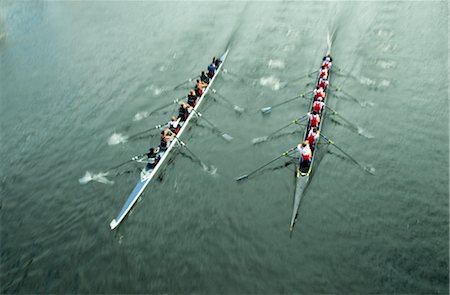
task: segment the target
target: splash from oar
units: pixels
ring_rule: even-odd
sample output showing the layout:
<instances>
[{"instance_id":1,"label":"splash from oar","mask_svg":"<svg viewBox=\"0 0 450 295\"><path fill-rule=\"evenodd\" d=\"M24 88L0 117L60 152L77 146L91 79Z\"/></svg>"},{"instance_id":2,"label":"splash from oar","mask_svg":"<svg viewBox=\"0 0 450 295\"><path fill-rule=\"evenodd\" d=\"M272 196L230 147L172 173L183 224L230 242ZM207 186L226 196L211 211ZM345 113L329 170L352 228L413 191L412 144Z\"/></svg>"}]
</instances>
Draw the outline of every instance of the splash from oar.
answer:
<instances>
[{"instance_id":1,"label":"splash from oar","mask_svg":"<svg viewBox=\"0 0 450 295\"><path fill-rule=\"evenodd\" d=\"M128 137L123 135L119 133L113 133L109 139L108 140L108 145L116 145L118 144L127 142L128 138Z\"/></svg>"},{"instance_id":2,"label":"splash from oar","mask_svg":"<svg viewBox=\"0 0 450 295\"><path fill-rule=\"evenodd\" d=\"M85 184L91 181L96 181L100 183L106 184L110 184L110 185L114 183L114 181L112 181L106 178L107 174L108 175L110 174L107 172L102 172L95 174L91 173L90 171L86 171L85 175L81 178L78 180L80 184Z\"/></svg>"},{"instance_id":3,"label":"splash from oar","mask_svg":"<svg viewBox=\"0 0 450 295\"><path fill-rule=\"evenodd\" d=\"M145 112L140 112L136 113L134 117L133 116L133 121L139 121L148 117L149 116L149 112L143 111Z\"/></svg>"}]
</instances>

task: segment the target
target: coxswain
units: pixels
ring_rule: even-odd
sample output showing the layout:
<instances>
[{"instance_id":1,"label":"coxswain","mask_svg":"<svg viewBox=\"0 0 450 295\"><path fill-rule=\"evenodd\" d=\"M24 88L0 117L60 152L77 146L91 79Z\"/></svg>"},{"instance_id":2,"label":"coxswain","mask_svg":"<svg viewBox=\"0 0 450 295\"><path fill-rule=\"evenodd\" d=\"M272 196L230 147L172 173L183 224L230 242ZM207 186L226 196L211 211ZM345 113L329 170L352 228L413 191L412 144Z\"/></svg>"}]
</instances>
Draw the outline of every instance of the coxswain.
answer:
<instances>
[{"instance_id":1,"label":"coxswain","mask_svg":"<svg viewBox=\"0 0 450 295\"><path fill-rule=\"evenodd\" d=\"M329 83L329 81L325 79L320 79L318 85L320 87L323 89L326 89L328 87Z\"/></svg>"},{"instance_id":2,"label":"coxswain","mask_svg":"<svg viewBox=\"0 0 450 295\"><path fill-rule=\"evenodd\" d=\"M208 68L208 74L207 74L209 78L213 78L214 75L216 70L216 65L215 67L214 63L213 63L209 65Z\"/></svg>"},{"instance_id":3,"label":"coxswain","mask_svg":"<svg viewBox=\"0 0 450 295\"><path fill-rule=\"evenodd\" d=\"M314 128L311 128L308 135L307 140L312 150L313 149L315 148L315 144L318 140L320 136L320 130L317 129L317 127L312 127Z\"/></svg>"},{"instance_id":4,"label":"coxswain","mask_svg":"<svg viewBox=\"0 0 450 295\"><path fill-rule=\"evenodd\" d=\"M179 117L181 122L182 122L186 121L189 115L190 111L193 108L190 105L184 102L182 102L181 101L179 110L179 114L178 119Z\"/></svg>"},{"instance_id":5,"label":"coxswain","mask_svg":"<svg viewBox=\"0 0 450 295\"><path fill-rule=\"evenodd\" d=\"M213 61L211 62L216 66L214 67L218 68L222 62L219 58L213 57Z\"/></svg>"},{"instance_id":6,"label":"coxswain","mask_svg":"<svg viewBox=\"0 0 450 295\"><path fill-rule=\"evenodd\" d=\"M155 148L150 148L149 151L145 156L147 156L148 160L147 162L148 162L145 168L147 171L152 169L156 166L160 159L160 155L158 154L160 149L161 148L157 147Z\"/></svg>"},{"instance_id":7,"label":"coxswain","mask_svg":"<svg viewBox=\"0 0 450 295\"><path fill-rule=\"evenodd\" d=\"M197 97L196 91L195 91L191 89L188 94L187 98L187 102L190 106L195 107L196 103Z\"/></svg>"},{"instance_id":8,"label":"coxswain","mask_svg":"<svg viewBox=\"0 0 450 295\"><path fill-rule=\"evenodd\" d=\"M320 72L320 78L325 79L327 79L328 73L327 67L326 69L325 66L322 66Z\"/></svg>"},{"instance_id":9,"label":"coxswain","mask_svg":"<svg viewBox=\"0 0 450 295\"><path fill-rule=\"evenodd\" d=\"M167 148L171 141L175 136L175 133L171 131L171 130L167 128L161 132L161 137L160 148L164 149L168 149Z\"/></svg>"},{"instance_id":10,"label":"coxswain","mask_svg":"<svg viewBox=\"0 0 450 295\"><path fill-rule=\"evenodd\" d=\"M332 59L331 54L329 54L323 58L323 61L326 61L330 63L332 62Z\"/></svg>"},{"instance_id":11,"label":"coxswain","mask_svg":"<svg viewBox=\"0 0 450 295\"><path fill-rule=\"evenodd\" d=\"M323 108L325 105L325 104L320 97L319 99L313 102L313 110L317 112L319 115L322 112Z\"/></svg>"},{"instance_id":12,"label":"coxswain","mask_svg":"<svg viewBox=\"0 0 450 295\"><path fill-rule=\"evenodd\" d=\"M168 128L173 132L176 134L177 134L181 127L179 125L181 118L177 118L174 116L172 116L170 122L168 122Z\"/></svg>"},{"instance_id":13,"label":"coxswain","mask_svg":"<svg viewBox=\"0 0 450 295\"><path fill-rule=\"evenodd\" d=\"M308 112L308 116L310 120L310 126L313 127L318 127L320 122L320 117L316 111L314 109L311 114L311 112Z\"/></svg>"},{"instance_id":14,"label":"coxswain","mask_svg":"<svg viewBox=\"0 0 450 295\"><path fill-rule=\"evenodd\" d=\"M323 88L318 85L314 91L315 99L318 99L320 96L320 98L324 98L325 97L325 93L323 89Z\"/></svg>"},{"instance_id":15,"label":"coxswain","mask_svg":"<svg viewBox=\"0 0 450 295\"><path fill-rule=\"evenodd\" d=\"M298 145L297 148L301 156L300 159L300 167L310 166L312 156L312 152L308 141L304 141L304 142Z\"/></svg>"},{"instance_id":16,"label":"coxswain","mask_svg":"<svg viewBox=\"0 0 450 295\"><path fill-rule=\"evenodd\" d=\"M206 75L204 71L202 71L200 76L200 80L203 82L207 84L209 84L209 80L210 80L208 76Z\"/></svg>"}]
</instances>

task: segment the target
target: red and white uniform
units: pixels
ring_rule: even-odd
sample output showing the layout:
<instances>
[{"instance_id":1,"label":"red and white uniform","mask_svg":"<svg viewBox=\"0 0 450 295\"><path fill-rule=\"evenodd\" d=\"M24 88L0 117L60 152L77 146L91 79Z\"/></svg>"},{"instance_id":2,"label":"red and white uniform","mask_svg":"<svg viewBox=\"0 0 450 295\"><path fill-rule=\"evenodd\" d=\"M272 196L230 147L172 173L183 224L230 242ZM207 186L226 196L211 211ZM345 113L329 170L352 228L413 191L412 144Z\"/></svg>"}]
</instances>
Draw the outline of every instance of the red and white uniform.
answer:
<instances>
[{"instance_id":1,"label":"red and white uniform","mask_svg":"<svg viewBox=\"0 0 450 295\"><path fill-rule=\"evenodd\" d=\"M310 126L313 127L318 127L320 121L320 117L318 114L314 115L314 114L308 113L308 116L310 120Z\"/></svg>"},{"instance_id":2,"label":"red and white uniform","mask_svg":"<svg viewBox=\"0 0 450 295\"><path fill-rule=\"evenodd\" d=\"M322 109L325 104L325 103L320 100L318 100L313 103L313 111L314 109L317 113L321 113L322 111Z\"/></svg>"},{"instance_id":3,"label":"red and white uniform","mask_svg":"<svg viewBox=\"0 0 450 295\"><path fill-rule=\"evenodd\" d=\"M327 61L327 59L323 62L323 66L328 70L331 68L332 64L333 63L329 61L329 57Z\"/></svg>"},{"instance_id":4,"label":"red and white uniform","mask_svg":"<svg viewBox=\"0 0 450 295\"><path fill-rule=\"evenodd\" d=\"M320 89L316 89L314 90L315 98L318 99L319 97L323 98L325 97L325 93L323 89L324 88L318 88Z\"/></svg>"},{"instance_id":5,"label":"red and white uniform","mask_svg":"<svg viewBox=\"0 0 450 295\"><path fill-rule=\"evenodd\" d=\"M307 145L304 147L303 147L300 145L297 146L297 147L300 153L302 161L311 161L312 153L309 145Z\"/></svg>"},{"instance_id":6,"label":"red and white uniform","mask_svg":"<svg viewBox=\"0 0 450 295\"><path fill-rule=\"evenodd\" d=\"M325 69L321 69L320 76L320 78L322 78L326 79L328 75L328 71L325 67Z\"/></svg>"},{"instance_id":7,"label":"red and white uniform","mask_svg":"<svg viewBox=\"0 0 450 295\"><path fill-rule=\"evenodd\" d=\"M320 136L318 132L316 133L311 129L307 138L308 141L311 146L313 146L315 142L319 139L319 135Z\"/></svg>"},{"instance_id":8,"label":"red and white uniform","mask_svg":"<svg viewBox=\"0 0 450 295\"><path fill-rule=\"evenodd\" d=\"M321 79L320 80L318 85L320 85L318 86L324 89L327 87L328 87L329 83L327 80Z\"/></svg>"}]
</instances>

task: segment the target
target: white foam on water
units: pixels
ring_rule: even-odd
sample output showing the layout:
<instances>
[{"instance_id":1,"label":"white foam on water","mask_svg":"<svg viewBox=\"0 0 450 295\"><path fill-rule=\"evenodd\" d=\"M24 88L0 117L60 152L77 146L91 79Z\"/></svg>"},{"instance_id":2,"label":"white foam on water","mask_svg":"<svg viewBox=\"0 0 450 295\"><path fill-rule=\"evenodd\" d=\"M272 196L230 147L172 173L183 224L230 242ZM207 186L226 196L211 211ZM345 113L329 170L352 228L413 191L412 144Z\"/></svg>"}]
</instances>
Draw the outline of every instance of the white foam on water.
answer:
<instances>
[{"instance_id":1,"label":"white foam on water","mask_svg":"<svg viewBox=\"0 0 450 295\"><path fill-rule=\"evenodd\" d=\"M376 33L378 37L385 38L389 38L393 37L394 34L393 31L389 30L381 29L379 29Z\"/></svg>"},{"instance_id":2,"label":"white foam on water","mask_svg":"<svg viewBox=\"0 0 450 295\"><path fill-rule=\"evenodd\" d=\"M359 80L360 83L364 85L371 86L375 85L376 81L371 79L370 78L361 76L361 78Z\"/></svg>"},{"instance_id":3,"label":"white foam on water","mask_svg":"<svg viewBox=\"0 0 450 295\"><path fill-rule=\"evenodd\" d=\"M285 68L285 64L284 61L280 60L276 60L270 59L268 62L268 67L271 68L277 69L281 69Z\"/></svg>"},{"instance_id":4,"label":"white foam on water","mask_svg":"<svg viewBox=\"0 0 450 295\"><path fill-rule=\"evenodd\" d=\"M388 80L382 80L379 84L380 87L389 87L391 82Z\"/></svg>"},{"instance_id":5,"label":"white foam on water","mask_svg":"<svg viewBox=\"0 0 450 295\"><path fill-rule=\"evenodd\" d=\"M159 88L153 84L145 88L146 93L147 92L151 92L156 96L160 95L164 90L163 88ZM165 66L161 66L159 70L161 71L165 71L166 70Z\"/></svg>"},{"instance_id":6,"label":"white foam on water","mask_svg":"<svg viewBox=\"0 0 450 295\"><path fill-rule=\"evenodd\" d=\"M109 139L108 140L108 145L116 145L120 143L124 143L127 142L128 137L123 135L119 133L113 133Z\"/></svg>"},{"instance_id":7,"label":"white foam on water","mask_svg":"<svg viewBox=\"0 0 450 295\"><path fill-rule=\"evenodd\" d=\"M149 115L149 113L147 112L139 112L138 114L137 112L133 118L133 121L139 121L143 119L148 117Z\"/></svg>"},{"instance_id":8,"label":"white foam on water","mask_svg":"<svg viewBox=\"0 0 450 295\"><path fill-rule=\"evenodd\" d=\"M96 181L100 183L107 184L114 184L114 181L112 181L106 178L107 174L108 175L110 174L107 172L102 172L95 174L91 173L90 171L86 171L85 175L81 178L78 180L80 184L85 184L91 181Z\"/></svg>"},{"instance_id":9,"label":"white foam on water","mask_svg":"<svg viewBox=\"0 0 450 295\"><path fill-rule=\"evenodd\" d=\"M398 64L394 61L390 60L377 60L376 64L380 67L384 69L389 69L393 68Z\"/></svg>"},{"instance_id":10,"label":"white foam on water","mask_svg":"<svg viewBox=\"0 0 450 295\"><path fill-rule=\"evenodd\" d=\"M274 77L275 76L271 76L267 77L264 77L260 78L260 85L270 87L271 89L276 91L280 89L280 81L279 79Z\"/></svg>"}]
</instances>

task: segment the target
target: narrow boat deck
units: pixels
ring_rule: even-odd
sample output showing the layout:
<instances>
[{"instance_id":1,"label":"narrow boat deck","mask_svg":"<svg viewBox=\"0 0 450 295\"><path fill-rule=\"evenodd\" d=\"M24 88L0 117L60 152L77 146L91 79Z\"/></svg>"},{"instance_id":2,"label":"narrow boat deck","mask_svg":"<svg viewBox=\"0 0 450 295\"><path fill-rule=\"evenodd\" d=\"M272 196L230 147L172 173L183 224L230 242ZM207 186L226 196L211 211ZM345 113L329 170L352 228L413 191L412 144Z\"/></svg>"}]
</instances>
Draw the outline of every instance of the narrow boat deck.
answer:
<instances>
[{"instance_id":1,"label":"narrow boat deck","mask_svg":"<svg viewBox=\"0 0 450 295\"><path fill-rule=\"evenodd\" d=\"M178 132L177 135L168 146L166 150L159 153L161 158L157 164L153 169L147 170L144 168L140 175L140 179L130 194L116 218L111 221L110 226L111 230L115 229L123 220L144 191L147 186L155 176L168 159L168 157L175 146L180 144L178 138L180 138L185 130L186 130L190 122L196 114L197 109L200 107L213 83L220 72L229 52L229 48L228 47L224 54L220 58L221 62L214 75L209 82L209 83L202 94L198 99L194 108L195 111L191 111L187 119L183 123L181 128Z\"/></svg>"}]
</instances>

